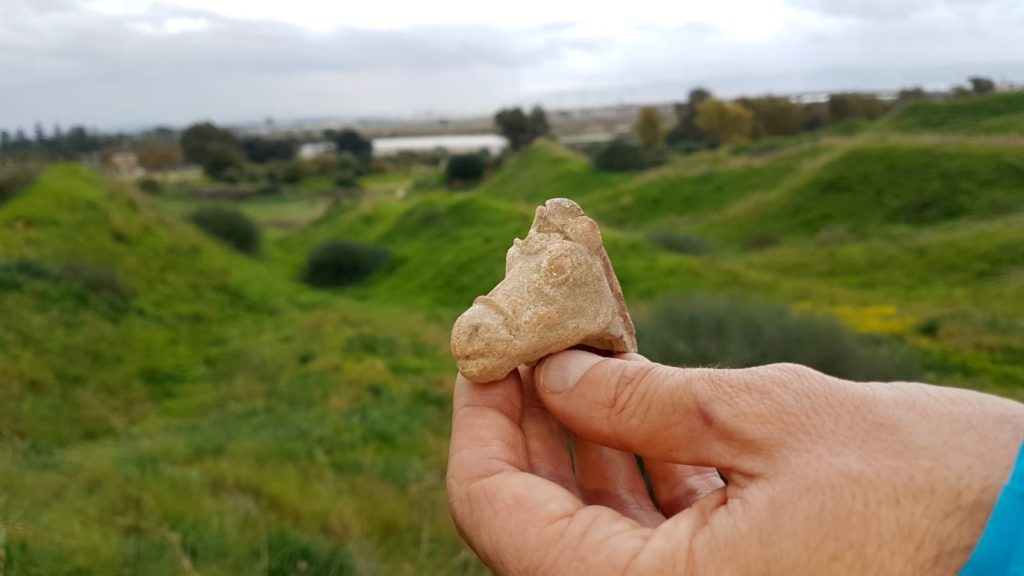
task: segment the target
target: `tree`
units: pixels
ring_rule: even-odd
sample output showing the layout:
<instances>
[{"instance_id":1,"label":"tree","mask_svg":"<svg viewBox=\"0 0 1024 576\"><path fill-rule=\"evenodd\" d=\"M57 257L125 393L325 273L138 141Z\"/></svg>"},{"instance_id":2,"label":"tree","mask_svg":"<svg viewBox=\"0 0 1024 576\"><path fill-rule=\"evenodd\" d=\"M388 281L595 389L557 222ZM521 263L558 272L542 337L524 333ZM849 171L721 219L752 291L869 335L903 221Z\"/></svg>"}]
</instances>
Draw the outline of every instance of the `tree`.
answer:
<instances>
[{"instance_id":1,"label":"tree","mask_svg":"<svg viewBox=\"0 0 1024 576\"><path fill-rule=\"evenodd\" d=\"M528 118L529 136L531 141L537 138L548 136L550 133L550 128L545 111L538 105L533 107Z\"/></svg>"},{"instance_id":2,"label":"tree","mask_svg":"<svg viewBox=\"0 0 1024 576\"><path fill-rule=\"evenodd\" d=\"M484 176L486 169L486 164L483 157L480 154L474 153L467 154L455 155L449 159L446 169L446 179L448 186L453 188L466 187L470 186L480 181Z\"/></svg>"},{"instance_id":3,"label":"tree","mask_svg":"<svg viewBox=\"0 0 1024 576\"><path fill-rule=\"evenodd\" d=\"M294 141L289 139L271 139L250 137L241 140L241 147L249 161L260 164L264 164L276 160L282 160L286 161L294 158L296 150L296 145Z\"/></svg>"},{"instance_id":4,"label":"tree","mask_svg":"<svg viewBox=\"0 0 1024 576\"><path fill-rule=\"evenodd\" d=\"M712 97L711 91L698 87L690 91L687 103L675 105L676 123L666 136L666 141L672 145L678 145L684 143L701 143L706 141L706 135L701 133L696 124L697 110L701 103Z\"/></svg>"},{"instance_id":5,"label":"tree","mask_svg":"<svg viewBox=\"0 0 1024 576\"><path fill-rule=\"evenodd\" d=\"M911 87L899 90L897 97L897 100L900 104L924 100L928 99L928 94L922 87Z\"/></svg>"},{"instance_id":6,"label":"tree","mask_svg":"<svg viewBox=\"0 0 1024 576\"><path fill-rule=\"evenodd\" d=\"M500 110L495 116L494 121L500 132L508 141L510 146L513 150L519 150L526 146L531 140L531 133L530 120L521 108L517 108Z\"/></svg>"},{"instance_id":7,"label":"tree","mask_svg":"<svg viewBox=\"0 0 1024 576\"><path fill-rule=\"evenodd\" d=\"M240 154L240 148L237 140L232 133L209 122L202 122L190 126L182 134L180 138L180 145L185 161L191 164L206 165L211 150L215 149L218 156L224 157L225 151L234 150Z\"/></svg>"},{"instance_id":8,"label":"tree","mask_svg":"<svg viewBox=\"0 0 1024 576\"><path fill-rule=\"evenodd\" d=\"M244 167L245 159L238 141L230 131L220 128L209 122L203 122L192 125L183 132L179 141L181 150L186 162L201 165L205 173L213 179L227 179L235 170Z\"/></svg>"},{"instance_id":9,"label":"tree","mask_svg":"<svg viewBox=\"0 0 1024 576\"><path fill-rule=\"evenodd\" d=\"M30 146L30 142L27 137L24 131L20 128L17 128L15 134L13 141L13 148L24 150Z\"/></svg>"},{"instance_id":10,"label":"tree","mask_svg":"<svg viewBox=\"0 0 1024 576\"><path fill-rule=\"evenodd\" d=\"M702 132L714 135L721 144L730 144L742 142L748 139L752 133L753 127L753 112L739 104L720 101L714 98L708 98L698 106L696 122L697 128Z\"/></svg>"},{"instance_id":11,"label":"tree","mask_svg":"<svg viewBox=\"0 0 1024 576\"><path fill-rule=\"evenodd\" d=\"M664 136L662 130L662 122L660 113L656 107L642 107L639 112L635 128L642 149L646 152L650 152L662 148L664 141Z\"/></svg>"},{"instance_id":12,"label":"tree","mask_svg":"<svg viewBox=\"0 0 1024 576\"><path fill-rule=\"evenodd\" d=\"M346 128L340 132L335 132L331 130L325 132L325 136L334 142L338 153L348 152L363 162L368 164L372 158L372 154L373 150L372 141L363 137L360 133L350 128Z\"/></svg>"},{"instance_id":13,"label":"tree","mask_svg":"<svg viewBox=\"0 0 1024 576\"><path fill-rule=\"evenodd\" d=\"M983 94L990 93L995 91L995 84L991 79L983 77L979 77L970 77L968 80L971 86L972 92L976 94Z\"/></svg>"},{"instance_id":14,"label":"tree","mask_svg":"<svg viewBox=\"0 0 1024 576\"><path fill-rule=\"evenodd\" d=\"M244 157L239 149L222 142L212 142L204 149L201 165L205 174L216 180L232 180L232 176L245 165Z\"/></svg>"},{"instance_id":15,"label":"tree","mask_svg":"<svg viewBox=\"0 0 1024 576\"><path fill-rule=\"evenodd\" d=\"M766 96L758 98L745 98L737 100L737 103L749 109L753 114L753 137L758 138L762 137L792 135L799 133L803 127L803 115L800 107L787 98Z\"/></svg>"},{"instance_id":16,"label":"tree","mask_svg":"<svg viewBox=\"0 0 1024 576\"><path fill-rule=\"evenodd\" d=\"M0 133L0 149L5 150L9 149L11 142L11 138L10 133L6 130L2 130Z\"/></svg>"},{"instance_id":17,"label":"tree","mask_svg":"<svg viewBox=\"0 0 1024 576\"><path fill-rule=\"evenodd\" d=\"M648 167L650 164L645 156L644 151L637 145L626 138L620 136L614 139L600 149L593 158L593 163L595 168L602 171L625 171L638 170Z\"/></svg>"},{"instance_id":18,"label":"tree","mask_svg":"<svg viewBox=\"0 0 1024 576\"><path fill-rule=\"evenodd\" d=\"M101 147L101 143L98 138L94 138L84 126L73 126L68 132L66 138L66 143L67 147L72 153L85 154L97 151Z\"/></svg>"},{"instance_id":19,"label":"tree","mask_svg":"<svg viewBox=\"0 0 1024 576\"><path fill-rule=\"evenodd\" d=\"M829 116L827 103L812 102L801 106L802 126L803 131L812 131L820 129L828 125L829 121Z\"/></svg>"},{"instance_id":20,"label":"tree","mask_svg":"<svg viewBox=\"0 0 1024 576\"><path fill-rule=\"evenodd\" d=\"M873 95L860 93L838 93L829 95L828 109L831 122L838 122L850 119L860 119L871 120L882 116L888 109L887 105Z\"/></svg>"},{"instance_id":21,"label":"tree","mask_svg":"<svg viewBox=\"0 0 1024 576\"><path fill-rule=\"evenodd\" d=\"M136 146L136 152L140 166L148 171L166 171L180 166L183 162L183 156L180 148L176 142L154 138L150 138L143 141Z\"/></svg>"},{"instance_id":22,"label":"tree","mask_svg":"<svg viewBox=\"0 0 1024 576\"><path fill-rule=\"evenodd\" d=\"M34 134L35 144L41 147L47 140L44 127L41 122L36 122L34 128Z\"/></svg>"}]
</instances>

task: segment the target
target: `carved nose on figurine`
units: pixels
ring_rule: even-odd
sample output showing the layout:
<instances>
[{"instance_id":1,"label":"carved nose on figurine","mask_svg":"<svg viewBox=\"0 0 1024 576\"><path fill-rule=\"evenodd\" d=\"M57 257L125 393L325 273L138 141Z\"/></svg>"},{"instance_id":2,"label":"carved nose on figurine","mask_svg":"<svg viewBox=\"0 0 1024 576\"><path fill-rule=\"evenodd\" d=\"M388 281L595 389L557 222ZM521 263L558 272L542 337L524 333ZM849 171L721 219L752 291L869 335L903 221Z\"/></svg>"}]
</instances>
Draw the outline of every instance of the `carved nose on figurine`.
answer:
<instances>
[{"instance_id":1,"label":"carved nose on figurine","mask_svg":"<svg viewBox=\"0 0 1024 576\"><path fill-rule=\"evenodd\" d=\"M515 346L516 342L507 323L507 318L493 307L484 303L476 303L457 319L452 331L452 352L458 362L463 375L476 382L487 382L497 380L505 376L507 372L495 373L494 351L500 351L507 357L516 356Z\"/></svg>"}]
</instances>

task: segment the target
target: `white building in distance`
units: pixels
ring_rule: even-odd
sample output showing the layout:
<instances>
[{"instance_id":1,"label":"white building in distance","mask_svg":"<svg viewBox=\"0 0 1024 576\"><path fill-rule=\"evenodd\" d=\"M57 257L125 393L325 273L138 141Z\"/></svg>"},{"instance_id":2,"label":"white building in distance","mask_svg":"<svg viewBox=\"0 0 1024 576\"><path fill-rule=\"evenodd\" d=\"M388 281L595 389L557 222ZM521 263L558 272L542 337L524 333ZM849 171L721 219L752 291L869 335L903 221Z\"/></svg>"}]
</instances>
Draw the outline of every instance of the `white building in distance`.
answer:
<instances>
[{"instance_id":1,"label":"white building in distance","mask_svg":"<svg viewBox=\"0 0 1024 576\"><path fill-rule=\"evenodd\" d=\"M335 142L323 141L318 142L310 142L301 144L297 152L297 157L301 160L311 160L322 157L334 155L337 149Z\"/></svg>"},{"instance_id":2,"label":"white building in distance","mask_svg":"<svg viewBox=\"0 0 1024 576\"><path fill-rule=\"evenodd\" d=\"M374 156L391 156L406 152L423 152L442 151L452 154L472 153L486 150L492 155L499 155L508 145L508 141L504 137L494 134L464 134L460 135L447 135L373 138L372 142Z\"/></svg>"}]
</instances>

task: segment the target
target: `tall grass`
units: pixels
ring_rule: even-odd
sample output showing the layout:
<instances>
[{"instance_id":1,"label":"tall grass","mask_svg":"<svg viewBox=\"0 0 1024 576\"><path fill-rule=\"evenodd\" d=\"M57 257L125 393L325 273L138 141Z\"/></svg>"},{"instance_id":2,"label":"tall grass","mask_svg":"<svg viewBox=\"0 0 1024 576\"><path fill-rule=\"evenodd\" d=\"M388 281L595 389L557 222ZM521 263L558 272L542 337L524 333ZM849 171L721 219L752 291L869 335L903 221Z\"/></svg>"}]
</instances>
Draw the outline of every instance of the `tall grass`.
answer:
<instances>
[{"instance_id":1,"label":"tall grass","mask_svg":"<svg viewBox=\"0 0 1024 576\"><path fill-rule=\"evenodd\" d=\"M653 360L673 365L739 368L782 362L804 364L834 376L858 380L915 379L922 371L910 349L896 341L853 333L830 317L793 313L785 306L754 303L735 298L691 295L664 300L648 309L636 318L640 351Z\"/></svg>"}]
</instances>

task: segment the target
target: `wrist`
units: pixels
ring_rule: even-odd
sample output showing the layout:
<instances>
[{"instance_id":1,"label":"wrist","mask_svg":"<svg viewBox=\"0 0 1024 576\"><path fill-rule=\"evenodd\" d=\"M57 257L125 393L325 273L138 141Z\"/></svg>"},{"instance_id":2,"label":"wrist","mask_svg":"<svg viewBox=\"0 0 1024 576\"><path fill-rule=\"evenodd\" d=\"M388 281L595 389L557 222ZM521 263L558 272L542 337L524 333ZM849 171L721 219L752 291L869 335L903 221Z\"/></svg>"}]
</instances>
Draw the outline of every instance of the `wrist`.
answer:
<instances>
[{"instance_id":1,"label":"wrist","mask_svg":"<svg viewBox=\"0 0 1024 576\"><path fill-rule=\"evenodd\" d=\"M1016 462L1009 478L997 499L981 536L971 556L961 571L960 576L1015 574L1024 571L1024 442L1018 450Z\"/></svg>"}]
</instances>

